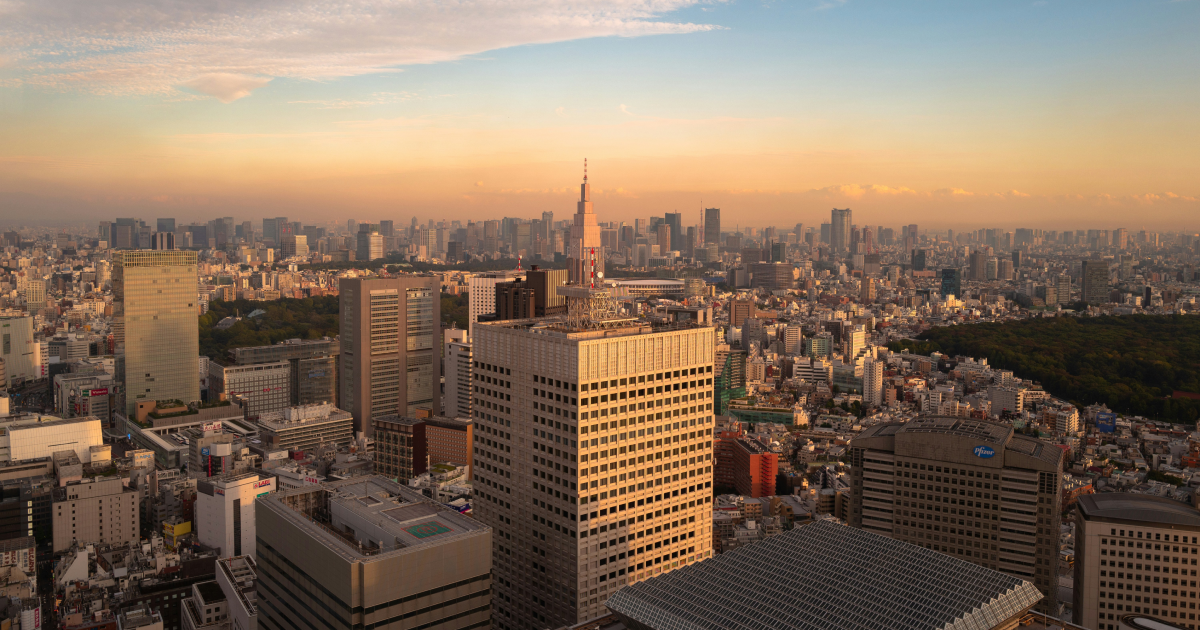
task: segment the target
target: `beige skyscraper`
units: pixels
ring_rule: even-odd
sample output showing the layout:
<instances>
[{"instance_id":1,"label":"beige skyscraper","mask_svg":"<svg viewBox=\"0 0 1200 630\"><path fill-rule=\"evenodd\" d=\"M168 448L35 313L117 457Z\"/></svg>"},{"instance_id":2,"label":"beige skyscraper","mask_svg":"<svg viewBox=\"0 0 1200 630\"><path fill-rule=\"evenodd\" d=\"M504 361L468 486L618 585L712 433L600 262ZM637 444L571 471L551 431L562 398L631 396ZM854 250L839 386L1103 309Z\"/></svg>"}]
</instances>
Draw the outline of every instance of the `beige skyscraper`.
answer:
<instances>
[{"instance_id":1,"label":"beige skyscraper","mask_svg":"<svg viewBox=\"0 0 1200 630\"><path fill-rule=\"evenodd\" d=\"M680 309L673 321L653 323L616 314L603 292L576 286L561 288L569 300L567 317L477 323L474 346L475 489L474 515L495 531L493 570L496 593L493 623L499 629L558 627L599 615L607 598L622 587L711 556L712 410L714 334L708 309Z\"/></svg>"},{"instance_id":2,"label":"beige skyscraper","mask_svg":"<svg viewBox=\"0 0 1200 630\"><path fill-rule=\"evenodd\" d=\"M601 244L601 233L590 197L590 185L587 180L586 165L585 159L583 183L581 185L581 198L577 205L577 212L573 217L567 254L569 265L569 282L573 284L589 284L593 271L602 278L604 267L604 259Z\"/></svg>"},{"instance_id":3,"label":"beige skyscraper","mask_svg":"<svg viewBox=\"0 0 1200 630\"><path fill-rule=\"evenodd\" d=\"M112 276L114 295L114 328L117 353L123 357L126 411L131 414L139 401L178 400L185 403L199 400L197 279L197 256L195 252L175 250L131 250L114 252Z\"/></svg>"},{"instance_id":4,"label":"beige skyscraper","mask_svg":"<svg viewBox=\"0 0 1200 630\"><path fill-rule=\"evenodd\" d=\"M371 434L371 418L382 415L416 416L418 409L430 410L435 416L441 413L439 382L441 357L440 336L440 282L437 277L413 275L387 278L343 278L340 282L340 339L341 345L340 406L354 415L355 430Z\"/></svg>"}]
</instances>

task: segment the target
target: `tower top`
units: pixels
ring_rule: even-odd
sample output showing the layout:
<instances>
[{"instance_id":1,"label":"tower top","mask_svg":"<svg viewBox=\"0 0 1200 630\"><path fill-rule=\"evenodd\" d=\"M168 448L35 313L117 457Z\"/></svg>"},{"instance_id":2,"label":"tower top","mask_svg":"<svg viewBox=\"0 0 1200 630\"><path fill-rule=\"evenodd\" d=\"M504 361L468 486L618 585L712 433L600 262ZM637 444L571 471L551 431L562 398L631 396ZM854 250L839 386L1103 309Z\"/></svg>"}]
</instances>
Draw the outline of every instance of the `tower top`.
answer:
<instances>
[{"instance_id":1,"label":"tower top","mask_svg":"<svg viewBox=\"0 0 1200 630\"><path fill-rule=\"evenodd\" d=\"M583 181L586 182L588 178L587 175L587 158L584 158L584 170Z\"/></svg>"}]
</instances>

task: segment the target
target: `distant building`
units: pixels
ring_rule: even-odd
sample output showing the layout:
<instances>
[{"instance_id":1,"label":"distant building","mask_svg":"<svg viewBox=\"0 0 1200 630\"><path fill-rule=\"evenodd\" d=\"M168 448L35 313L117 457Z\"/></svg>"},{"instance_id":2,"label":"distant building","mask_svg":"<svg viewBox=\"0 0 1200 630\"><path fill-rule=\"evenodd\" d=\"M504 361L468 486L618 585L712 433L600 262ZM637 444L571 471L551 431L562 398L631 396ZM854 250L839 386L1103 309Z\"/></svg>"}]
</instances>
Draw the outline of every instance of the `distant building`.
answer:
<instances>
[{"instance_id":1,"label":"distant building","mask_svg":"<svg viewBox=\"0 0 1200 630\"><path fill-rule=\"evenodd\" d=\"M259 438L265 448L272 450L286 449L293 451L306 451L322 445L329 446L347 446L354 440L353 419L351 414L335 407L330 402L289 407L280 410L263 414L258 417Z\"/></svg>"},{"instance_id":2,"label":"distant building","mask_svg":"<svg viewBox=\"0 0 1200 630\"><path fill-rule=\"evenodd\" d=\"M261 365L287 361L289 367L289 378L290 406L306 405L327 402L338 404L338 370L339 344L337 340L326 338L322 339L290 339L273 345L237 348L230 352L236 365Z\"/></svg>"},{"instance_id":3,"label":"distant building","mask_svg":"<svg viewBox=\"0 0 1200 630\"><path fill-rule=\"evenodd\" d=\"M1074 623L1099 630L1122 630L1131 626L1127 620L1131 615L1156 618L1182 628L1196 628L1198 594L1194 564L1200 551L1200 515L1194 507L1166 498L1127 493L1104 493L1079 496L1076 514L1073 607ZM1138 628L1157 628L1161 626L1147 623Z\"/></svg>"},{"instance_id":4,"label":"distant building","mask_svg":"<svg viewBox=\"0 0 1200 630\"><path fill-rule=\"evenodd\" d=\"M1099 305L1109 302L1108 287L1109 278L1108 263L1102 260L1083 260L1081 270L1081 300L1090 305Z\"/></svg>"},{"instance_id":5,"label":"distant building","mask_svg":"<svg viewBox=\"0 0 1200 630\"><path fill-rule=\"evenodd\" d=\"M962 281L962 268L946 268L941 270L941 279L940 292L942 297L954 296L957 298L963 298Z\"/></svg>"},{"instance_id":6,"label":"distant building","mask_svg":"<svg viewBox=\"0 0 1200 630\"><path fill-rule=\"evenodd\" d=\"M778 472L778 455L768 449L756 440L741 437L732 443L734 486L739 494L755 498L774 495L776 476Z\"/></svg>"},{"instance_id":7,"label":"distant building","mask_svg":"<svg viewBox=\"0 0 1200 630\"><path fill-rule=\"evenodd\" d=\"M715 245L719 246L721 243L721 213L720 208L706 208L704 211L704 243L707 245Z\"/></svg>"},{"instance_id":8,"label":"distant building","mask_svg":"<svg viewBox=\"0 0 1200 630\"><path fill-rule=\"evenodd\" d=\"M289 406L292 398L291 387L292 382L290 365L287 361L250 365L238 365L226 366L212 360L209 364L209 390L212 397L221 394L231 397L237 396L247 400L248 412L251 416L258 416L265 413L281 410Z\"/></svg>"}]
</instances>

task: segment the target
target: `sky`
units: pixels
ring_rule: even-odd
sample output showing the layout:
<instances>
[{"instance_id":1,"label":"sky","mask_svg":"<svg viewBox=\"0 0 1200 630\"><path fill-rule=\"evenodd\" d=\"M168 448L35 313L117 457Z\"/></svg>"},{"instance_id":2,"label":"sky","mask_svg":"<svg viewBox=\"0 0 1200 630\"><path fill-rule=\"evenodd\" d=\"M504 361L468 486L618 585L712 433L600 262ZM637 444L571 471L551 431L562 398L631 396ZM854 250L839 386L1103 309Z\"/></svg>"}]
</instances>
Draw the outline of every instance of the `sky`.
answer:
<instances>
[{"instance_id":1,"label":"sky","mask_svg":"<svg viewBox=\"0 0 1200 630\"><path fill-rule=\"evenodd\" d=\"M920 224L923 228L1115 228L1200 231L1200 0L939 2L834 0L340 0L0 0L0 226L174 216L180 221L278 216L305 221L539 218L544 210L564 219L574 212L585 157L599 219L622 222L678 210L698 224L702 207L721 207L724 224L789 227L828 221L830 207L851 207L858 225Z\"/></svg>"}]
</instances>

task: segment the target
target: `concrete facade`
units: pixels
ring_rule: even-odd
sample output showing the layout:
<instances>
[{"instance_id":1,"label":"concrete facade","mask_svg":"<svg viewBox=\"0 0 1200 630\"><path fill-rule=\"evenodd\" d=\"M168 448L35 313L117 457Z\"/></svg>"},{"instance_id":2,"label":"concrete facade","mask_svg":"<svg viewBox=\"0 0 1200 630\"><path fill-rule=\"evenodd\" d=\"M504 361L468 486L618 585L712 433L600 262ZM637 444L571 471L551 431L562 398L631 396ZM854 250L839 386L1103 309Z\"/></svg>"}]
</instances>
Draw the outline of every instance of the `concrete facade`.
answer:
<instances>
[{"instance_id":1,"label":"concrete facade","mask_svg":"<svg viewBox=\"0 0 1200 630\"><path fill-rule=\"evenodd\" d=\"M53 548L56 553L70 548L72 544L107 543L119 544L139 541L140 505L138 492L124 487L121 478L110 478L84 483L78 483L56 490L52 511Z\"/></svg>"}]
</instances>

